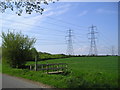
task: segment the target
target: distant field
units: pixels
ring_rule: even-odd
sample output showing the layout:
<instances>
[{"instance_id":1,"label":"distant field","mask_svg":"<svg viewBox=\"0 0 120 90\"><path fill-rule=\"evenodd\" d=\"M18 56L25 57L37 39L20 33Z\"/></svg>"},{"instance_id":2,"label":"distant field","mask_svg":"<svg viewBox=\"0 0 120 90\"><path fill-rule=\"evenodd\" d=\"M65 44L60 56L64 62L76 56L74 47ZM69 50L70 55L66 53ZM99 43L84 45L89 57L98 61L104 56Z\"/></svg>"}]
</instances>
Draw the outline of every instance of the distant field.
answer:
<instances>
[{"instance_id":1,"label":"distant field","mask_svg":"<svg viewBox=\"0 0 120 90\"><path fill-rule=\"evenodd\" d=\"M39 61L38 64L42 64L53 63L67 63L69 67L69 68L73 70L73 72L77 74L78 73L85 72L89 72L87 71L92 72L105 72L116 76L116 75L118 71L117 68L118 70L118 57L73 57L71 58L58 59L43 61ZM29 62L26 64L34 64L34 62Z\"/></svg>"},{"instance_id":2,"label":"distant field","mask_svg":"<svg viewBox=\"0 0 120 90\"><path fill-rule=\"evenodd\" d=\"M8 73L9 74L26 78L37 81L47 84L48 84L55 87L62 88L82 88L86 87L90 88L97 87L114 88L118 86L118 57L116 56L112 57L110 56L108 57L74 57L61 59L57 59L44 61L39 61L38 64L49 63L67 63L69 68L71 69L69 70L73 72L68 75L48 75L41 72L40 71L36 72L35 71L19 70L15 69L10 72L10 68L9 70L4 69L4 73ZM28 62L27 65L30 64L34 64L34 62ZM19 75L22 74L24 75Z\"/></svg>"}]
</instances>

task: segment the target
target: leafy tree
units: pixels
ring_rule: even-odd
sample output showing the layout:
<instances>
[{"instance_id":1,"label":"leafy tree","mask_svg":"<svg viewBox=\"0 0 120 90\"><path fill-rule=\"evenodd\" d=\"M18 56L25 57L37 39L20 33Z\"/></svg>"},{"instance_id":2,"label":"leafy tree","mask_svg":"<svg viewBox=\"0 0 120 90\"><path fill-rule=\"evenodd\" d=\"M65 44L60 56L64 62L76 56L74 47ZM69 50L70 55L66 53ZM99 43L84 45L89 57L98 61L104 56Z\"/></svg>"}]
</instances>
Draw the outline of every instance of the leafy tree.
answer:
<instances>
[{"instance_id":1,"label":"leafy tree","mask_svg":"<svg viewBox=\"0 0 120 90\"><path fill-rule=\"evenodd\" d=\"M31 50L32 60L35 60L35 56L39 57L38 56L38 53L36 49L37 48L32 48Z\"/></svg>"},{"instance_id":2,"label":"leafy tree","mask_svg":"<svg viewBox=\"0 0 120 90\"><path fill-rule=\"evenodd\" d=\"M20 1L16 2L14 2L9 0L7 1L0 1L0 10L1 12L5 12L5 10L9 8L10 9L13 11L16 9L17 10L16 15L17 13L20 17L24 10L27 14L30 14L34 11L37 13L43 14L42 13L44 10L45 9L41 7L41 5L42 3L48 5L49 2L53 2L53 3L57 0L53 1L55 0L39 0L39 2L35 2L34 0L33 1L29 0L27 0L27 3L26 1L22 2L24 1L18 2Z\"/></svg>"},{"instance_id":3,"label":"leafy tree","mask_svg":"<svg viewBox=\"0 0 120 90\"><path fill-rule=\"evenodd\" d=\"M8 31L8 33L6 33L2 32L2 40L3 38L2 43L3 58L4 56L6 59L6 61L11 67L16 68L20 68L24 66L26 62L26 60L28 60L31 55L30 50L33 46L33 44L34 44L36 40L34 38L32 39L27 36L21 34L21 32L19 33L12 32Z\"/></svg>"}]
</instances>

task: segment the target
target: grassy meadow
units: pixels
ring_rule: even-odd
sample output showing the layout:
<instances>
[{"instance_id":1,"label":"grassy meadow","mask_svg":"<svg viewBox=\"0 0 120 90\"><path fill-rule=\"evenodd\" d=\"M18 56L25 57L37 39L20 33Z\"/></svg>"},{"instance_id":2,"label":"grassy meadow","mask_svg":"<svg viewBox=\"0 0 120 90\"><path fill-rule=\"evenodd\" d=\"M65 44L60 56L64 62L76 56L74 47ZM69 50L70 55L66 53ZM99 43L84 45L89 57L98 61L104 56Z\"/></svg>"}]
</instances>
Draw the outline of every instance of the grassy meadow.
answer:
<instances>
[{"instance_id":1,"label":"grassy meadow","mask_svg":"<svg viewBox=\"0 0 120 90\"><path fill-rule=\"evenodd\" d=\"M40 71L30 71L26 69L22 70L23 69L15 69L11 68L7 65L3 65L3 73L4 73L15 76L20 77L26 78L32 80L44 83L45 84L47 84L57 88L87 88L117 88L118 84L118 57L116 56L107 56L105 57L75 57L50 60L43 61L39 61L38 64L56 63L67 63L68 65L68 72L67 72L63 74L46 74ZM30 61L32 62L27 62L27 65L34 64L34 62Z\"/></svg>"}]
</instances>

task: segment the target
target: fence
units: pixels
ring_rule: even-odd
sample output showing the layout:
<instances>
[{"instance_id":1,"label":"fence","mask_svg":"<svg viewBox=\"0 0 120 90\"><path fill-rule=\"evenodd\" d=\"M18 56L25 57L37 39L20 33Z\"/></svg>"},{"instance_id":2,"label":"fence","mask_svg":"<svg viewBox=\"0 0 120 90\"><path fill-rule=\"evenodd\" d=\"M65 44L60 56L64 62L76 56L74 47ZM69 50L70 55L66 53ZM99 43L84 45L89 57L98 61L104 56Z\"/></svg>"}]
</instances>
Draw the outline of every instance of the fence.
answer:
<instances>
[{"instance_id":1,"label":"fence","mask_svg":"<svg viewBox=\"0 0 120 90\"><path fill-rule=\"evenodd\" d=\"M37 71L42 71L50 74L53 73L61 73L65 71L66 69L67 71L67 67L68 68L66 63L55 63L53 64L37 64ZM30 65L30 69L31 71L34 67L34 65Z\"/></svg>"}]
</instances>

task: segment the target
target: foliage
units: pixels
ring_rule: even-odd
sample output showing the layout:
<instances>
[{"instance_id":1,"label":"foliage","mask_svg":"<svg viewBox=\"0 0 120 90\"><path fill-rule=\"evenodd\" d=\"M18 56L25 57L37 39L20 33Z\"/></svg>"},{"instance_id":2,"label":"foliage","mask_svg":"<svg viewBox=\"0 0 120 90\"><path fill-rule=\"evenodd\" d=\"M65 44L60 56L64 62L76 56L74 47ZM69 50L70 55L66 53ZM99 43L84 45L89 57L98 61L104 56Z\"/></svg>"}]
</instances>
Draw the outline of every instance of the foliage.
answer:
<instances>
[{"instance_id":1,"label":"foliage","mask_svg":"<svg viewBox=\"0 0 120 90\"><path fill-rule=\"evenodd\" d=\"M42 52L37 53L39 54L39 60L43 60L56 59L63 58L67 58L69 56L62 54L53 54Z\"/></svg>"},{"instance_id":2,"label":"foliage","mask_svg":"<svg viewBox=\"0 0 120 90\"><path fill-rule=\"evenodd\" d=\"M38 53L36 49L37 48L33 48L30 50L31 54L31 59L28 60L35 60L35 57L39 58L38 57Z\"/></svg>"},{"instance_id":3,"label":"foliage","mask_svg":"<svg viewBox=\"0 0 120 90\"><path fill-rule=\"evenodd\" d=\"M33 46L34 42L35 44L35 39L33 39L35 38L31 39L27 36L25 36L20 33L16 33L8 31L8 33L6 33L2 32L2 40L3 38L2 42L3 56L4 57L5 57L7 61L5 61L11 65L9 66L16 68L20 68L25 65L26 61L27 60L28 60L31 55L30 50Z\"/></svg>"},{"instance_id":4,"label":"foliage","mask_svg":"<svg viewBox=\"0 0 120 90\"><path fill-rule=\"evenodd\" d=\"M43 14L42 13L44 10L45 9L41 7L41 5L42 3L48 5L49 2L53 2L53 3L56 1L52 0L39 0L39 2L31 1L28 0L23 2L17 1L19 2L15 1L14 2L9 0L7 1L0 1L0 8L1 12L5 12L6 9L10 8L12 12L13 11L16 9L17 10L16 15L17 13L20 17L24 10L26 10L24 11L28 14L30 14L34 11L37 13Z\"/></svg>"}]
</instances>

